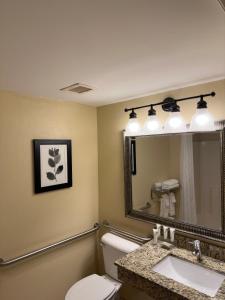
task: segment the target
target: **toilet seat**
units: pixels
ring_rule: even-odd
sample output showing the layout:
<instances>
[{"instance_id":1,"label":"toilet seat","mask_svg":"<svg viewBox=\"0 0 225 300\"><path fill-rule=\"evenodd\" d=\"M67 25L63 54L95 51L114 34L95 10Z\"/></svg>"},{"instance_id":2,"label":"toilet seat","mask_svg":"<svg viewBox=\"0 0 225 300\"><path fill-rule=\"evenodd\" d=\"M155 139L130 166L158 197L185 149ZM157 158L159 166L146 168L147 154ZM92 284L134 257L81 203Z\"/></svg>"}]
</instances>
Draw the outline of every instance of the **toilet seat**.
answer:
<instances>
[{"instance_id":1,"label":"toilet seat","mask_svg":"<svg viewBox=\"0 0 225 300\"><path fill-rule=\"evenodd\" d=\"M110 299L117 290L117 289L113 283L100 276L96 274L92 274L92 275L86 277L75 283L68 291L65 297L65 300L90 300L88 299L95 300L105 300Z\"/></svg>"}]
</instances>

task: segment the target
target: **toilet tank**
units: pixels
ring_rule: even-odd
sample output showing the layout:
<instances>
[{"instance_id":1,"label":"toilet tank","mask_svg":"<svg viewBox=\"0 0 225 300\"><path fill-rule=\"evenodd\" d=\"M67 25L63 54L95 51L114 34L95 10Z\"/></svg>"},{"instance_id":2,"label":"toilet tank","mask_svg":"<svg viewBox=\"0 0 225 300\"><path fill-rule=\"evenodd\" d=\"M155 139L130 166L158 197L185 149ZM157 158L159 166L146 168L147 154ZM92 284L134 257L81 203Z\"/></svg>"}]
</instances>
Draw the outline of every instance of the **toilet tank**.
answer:
<instances>
[{"instance_id":1,"label":"toilet tank","mask_svg":"<svg viewBox=\"0 0 225 300\"><path fill-rule=\"evenodd\" d=\"M140 245L120 237L111 233L107 233L102 236L101 240L102 244L103 252L104 265L106 274L115 279L118 279L117 268L114 264L115 261L119 258L139 248L141 246Z\"/></svg>"}]
</instances>

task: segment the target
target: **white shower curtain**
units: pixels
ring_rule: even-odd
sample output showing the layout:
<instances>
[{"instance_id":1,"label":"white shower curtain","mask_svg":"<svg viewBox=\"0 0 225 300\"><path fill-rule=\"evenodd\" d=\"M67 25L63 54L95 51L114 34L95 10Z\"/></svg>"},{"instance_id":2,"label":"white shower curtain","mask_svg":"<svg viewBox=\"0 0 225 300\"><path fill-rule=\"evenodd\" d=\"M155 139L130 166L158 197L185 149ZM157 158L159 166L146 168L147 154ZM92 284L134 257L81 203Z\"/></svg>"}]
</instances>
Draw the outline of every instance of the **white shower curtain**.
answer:
<instances>
[{"instance_id":1,"label":"white shower curtain","mask_svg":"<svg viewBox=\"0 0 225 300\"><path fill-rule=\"evenodd\" d=\"M181 137L180 170L181 192L181 196L179 214L181 220L192 224L196 224L197 222L196 204L195 195L194 169L193 149L193 145L192 134L186 134Z\"/></svg>"}]
</instances>

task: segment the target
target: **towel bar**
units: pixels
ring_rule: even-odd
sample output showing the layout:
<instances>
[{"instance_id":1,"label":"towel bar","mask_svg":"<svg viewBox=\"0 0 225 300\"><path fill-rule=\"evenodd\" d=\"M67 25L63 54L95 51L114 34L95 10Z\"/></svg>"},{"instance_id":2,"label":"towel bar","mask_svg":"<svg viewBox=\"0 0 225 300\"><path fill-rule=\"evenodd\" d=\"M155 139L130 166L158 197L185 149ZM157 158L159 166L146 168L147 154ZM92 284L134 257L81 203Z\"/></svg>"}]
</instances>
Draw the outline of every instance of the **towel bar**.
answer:
<instances>
[{"instance_id":1,"label":"towel bar","mask_svg":"<svg viewBox=\"0 0 225 300\"><path fill-rule=\"evenodd\" d=\"M104 221L102 225L103 226L113 231L114 232L119 234L123 236L131 239L142 244L148 242L153 239L150 237L141 237L136 235L120 229L111 225L106 221Z\"/></svg>"}]
</instances>

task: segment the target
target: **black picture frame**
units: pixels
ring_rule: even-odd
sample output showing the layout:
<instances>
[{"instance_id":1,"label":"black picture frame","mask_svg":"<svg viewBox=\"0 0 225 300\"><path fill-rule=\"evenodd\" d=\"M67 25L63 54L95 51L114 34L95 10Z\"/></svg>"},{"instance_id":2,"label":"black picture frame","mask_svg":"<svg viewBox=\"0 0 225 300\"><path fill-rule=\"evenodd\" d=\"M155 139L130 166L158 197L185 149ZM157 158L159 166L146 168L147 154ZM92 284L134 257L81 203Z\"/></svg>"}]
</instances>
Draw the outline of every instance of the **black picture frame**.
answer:
<instances>
[{"instance_id":1,"label":"black picture frame","mask_svg":"<svg viewBox=\"0 0 225 300\"><path fill-rule=\"evenodd\" d=\"M72 149L72 145L71 140L51 139L34 139L33 142L34 169L34 189L35 193L47 192L60 189L72 187L72 155L71 153ZM44 161L46 161L45 165L49 168L49 172L43 173L41 161L43 165L43 158L41 152L41 146L49 146L49 148L45 147L42 148L43 149L48 152L48 156ZM66 179L66 183L64 179L64 181L57 183L57 179L62 173ZM61 161L60 147L64 149L64 158L66 157L65 161ZM43 174L47 174L46 175L45 181L49 181L48 185L43 184ZM57 145L59 147L53 147Z\"/></svg>"}]
</instances>

